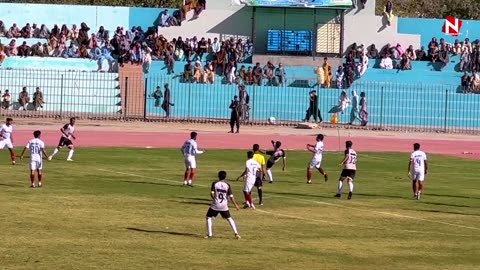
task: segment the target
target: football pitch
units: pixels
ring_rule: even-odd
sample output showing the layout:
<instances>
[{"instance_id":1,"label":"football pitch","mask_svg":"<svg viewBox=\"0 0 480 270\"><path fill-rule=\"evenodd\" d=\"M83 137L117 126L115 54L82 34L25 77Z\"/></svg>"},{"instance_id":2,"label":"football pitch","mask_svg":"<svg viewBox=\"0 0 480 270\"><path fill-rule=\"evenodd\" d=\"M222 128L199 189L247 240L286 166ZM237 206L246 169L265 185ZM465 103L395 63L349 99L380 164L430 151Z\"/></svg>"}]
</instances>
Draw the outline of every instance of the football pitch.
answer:
<instances>
[{"instance_id":1,"label":"football pitch","mask_svg":"<svg viewBox=\"0 0 480 270\"><path fill-rule=\"evenodd\" d=\"M44 187L30 189L26 160L18 161L16 166L9 165L8 151L0 150L0 269L294 269L477 269L480 264L479 248L480 234L480 164L476 161L444 156L429 155L429 173L426 179L424 192L420 202L412 199L411 185L406 174L409 155L394 153L359 153L354 195L352 200L334 198L343 153L324 153L323 166L329 174L329 180L326 184L320 174L314 174L312 186L305 183L305 170L310 157L308 152L287 152L287 169L282 173L280 163L273 168L274 184L264 183L264 205L254 210L230 210L243 239L235 240L227 222L218 217L213 222L214 239L205 239L205 215L210 203L209 188L219 170L226 170L235 196L239 203L243 202L242 181L234 181L243 171L246 158L245 151L231 150L210 150L197 158L198 170L194 188L182 187L183 173L183 162L179 149L83 148L78 148L75 153L75 162L67 164L65 148L52 161L44 162ZM256 203L258 197L254 188L253 197Z\"/></svg>"}]
</instances>

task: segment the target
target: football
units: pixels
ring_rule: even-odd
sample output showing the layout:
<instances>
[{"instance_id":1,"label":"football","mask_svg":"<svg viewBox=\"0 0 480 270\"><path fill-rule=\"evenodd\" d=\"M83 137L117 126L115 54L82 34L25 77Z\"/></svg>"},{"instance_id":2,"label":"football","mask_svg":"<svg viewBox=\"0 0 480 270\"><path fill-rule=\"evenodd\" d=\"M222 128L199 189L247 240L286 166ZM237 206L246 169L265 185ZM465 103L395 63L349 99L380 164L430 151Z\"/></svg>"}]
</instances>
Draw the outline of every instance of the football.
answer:
<instances>
[{"instance_id":1,"label":"football","mask_svg":"<svg viewBox=\"0 0 480 270\"><path fill-rule=\"evenodd\" d=\"M269 117L268 119L268 123L271 124L275 124L276 120L274 117Z\"/></svg>"}]
</instances>

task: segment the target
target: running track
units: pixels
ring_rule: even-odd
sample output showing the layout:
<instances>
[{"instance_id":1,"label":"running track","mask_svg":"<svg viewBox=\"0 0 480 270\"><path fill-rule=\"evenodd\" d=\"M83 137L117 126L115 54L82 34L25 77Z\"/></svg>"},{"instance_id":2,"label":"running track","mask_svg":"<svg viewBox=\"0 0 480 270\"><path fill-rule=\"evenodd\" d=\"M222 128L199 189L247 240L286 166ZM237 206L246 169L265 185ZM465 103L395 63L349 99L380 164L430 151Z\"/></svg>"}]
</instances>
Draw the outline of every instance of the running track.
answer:
<instances>
[{"instance_id":1,"label":"running track","mask_svg":"<svg viewBox=\"0 0 480 270\"><path fill-rule=\"evenodd\" d=\"M390 151L399 152L411 152L414 141L422 144L422 149L428 153L444 154L475 159L480 159L480 145L479 141L457 140L427 139L416 140L390 137L386 138L380 137L340 137L341 147L344 148L344 141L349 140L353 141L355 150L366 152ZM183 132L137 132L88 130L81 128L76 133L77 139L74 143L78 147L148 147L157 148L180 147L190 134ZM197 140L200 148L211 149L250 149L253 142L269 148L271 139L281 140L285 149L300 150L305 149L306 144L314 141L314 135L292 135L242 134L199 133ZM59 130L44 130L41 137L47 145L52 146L57 145L59 138ZM30 130L15 130L14 135L14 143L18 146L27 142L33 136ZM339 137L325 137L326 150L339 151Z\"/></svg>"}]
</instances>

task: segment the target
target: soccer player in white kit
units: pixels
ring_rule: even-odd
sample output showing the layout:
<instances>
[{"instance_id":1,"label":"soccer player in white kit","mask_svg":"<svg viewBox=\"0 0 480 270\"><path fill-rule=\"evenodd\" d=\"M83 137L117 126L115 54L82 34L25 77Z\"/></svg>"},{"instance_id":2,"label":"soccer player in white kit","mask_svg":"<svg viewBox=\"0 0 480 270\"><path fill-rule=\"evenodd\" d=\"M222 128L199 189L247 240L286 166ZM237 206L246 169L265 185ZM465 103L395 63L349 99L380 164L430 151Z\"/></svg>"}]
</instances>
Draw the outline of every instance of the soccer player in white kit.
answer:
<instances>
[{"instance_id":1,"label":"soccer player in white kit","mask_svg":"<svg viewBox=\"0 0 480 270\"><path fill-rule=\"evenodd\" d=\"M30 151L30 165L29 163L30 173L31 187L35 189L35 172L37 172L38 180L38 187L42 187L42 181L43 173L42 175L43 165L43 157L46 157L47 155L45 151L45 146L44 142L40 138L42 132L38 130L33 132L34 138L29 141L23 150L21 154L21 160L23 160L23 155L28 148Z\"/></svg>"},{"instance_id":2,"label":"soccer player in white kit","mask_svg":"<svg viewBox=\"0 0 480 270\"><path fill-rule=\"evenodd\" d=\"M311 184L312 183L311 179L312 175L311 169L315 168L324 176L325 182L328 181L328 176L327 174L321 166L323 152L324 150L324 145L323 141L324 137L323 133L316 136L316 143L315 145L307 144L307 149L311 152L313 153L312 159L311 159L307 168L307 184Z\"/></svg>"},{"instance_id":3,"label":"soccer player in white kit","mask_svg":"<svg viewBox=\"0 0 480 270\"><path fill-rule=\"evenodd\" d=\"M255 208L251 194L251 192L256 182L258 177L260 177L261 166L254 158L254 152L250 150L247 154L247 159L245 169L243 173L237 178L237 182L240 178L245 177L244 191L245 203L245 208L255 209Z\"/></svg>"},{"instance_id":4,"label":"soccer player in white kit","mask_svg":"<svg viewBox=\"0 0 480 270\"><path fill-rule=\"evenodd\" d=\"M346 141L346 149L344 153L345 154L344 158L340 164L343 168L341 175L339 179L338 188L335 197L341 197L343 184L343 181L346 180L349 187L348 201L352 198L354 186L353 182L356 174L356 169L357 155L356 151L352 149L353 142L349 141Z\"/></svg>"},{"instance_id":5,"label":"soccer player in white kit","mask_svg":"<svg viewBox=\"0 0 480 270\"><path fill-rule=\"evenodd\" d=\"M416 143L412 146L414 147L414 151L411 155L408 167L408 175L412 181L412 187L414 195L414 200L419 200L422 192L423 191L424 179L428 169L427 158L426 153L420 150L420 144Z\"/></svg>"},{"instance_id":6,"label":"soccer player in white kit","mask_svg":"<svg viewBox=\"0 0 480 270\"><path fill-rule=\"evenodd\" d=\"M195 132L191 132L190 139L186 140L181 149L184 159L186 169L184 175L184 186L188 186L193 187L193 183L196 170L196 155L202 154L205 152L198 149L196 140L198 134Z\"/></svg>"},{"instance_id":7,"label":"soccer player in white kit","mask_svg":"<svg viewBox=\"0 0 480 270\"><path fill-rule=\"evenodd\" d=\"M60 130L62 134L57 147L52 154L48 158L48 160L52 160L52 159L59 151L63 146L67 146L69 150L69 155L68 153L67 161L73 161L72 159L74 151L74 145L72 141L73 140L77 138L74 135L75 129L74 124L75 126L75 118L70 118L70 122L69 123L64 125Z\"/></svg>"},{"instance_id":8,"label":"soccer player in white kit","mask_svg":"<svg viewBox=\"0 0 480 270\"><path fill-rule=\"evenodd\" d=\"M3 148L7 147L10 153L11 158L12 162L12 166L16 164L16 156L14 152L13 139L13 134L12 136L13 130L13 119L11 118L6 118L6 123L1 126L0 131L0 149L5 149Z\"/></svg>"},{"instance_id":9,"label":"soccer player in white kit","mask_svg":"<svg viewBox=\"0 0 480 270\"><path fill-rule=\"evenodd\" d=\"M228 205L228 201L231 200L234 204L237 210L239 210L239 206L236 201L234 197L233 193L229 184L225 182L227 174L225 171L220 171L218 174L218 180L212 183L211 188L211 194L212 202L210 207L207 212L206 217L207 236L205 238L213 238L212 225L212 219L216 217L219 214L225 219L227 220L231 228L234 233L236 240L241 238L237 230L236 225L233 219L230 214Z\"/></svg>"}]
</instances>

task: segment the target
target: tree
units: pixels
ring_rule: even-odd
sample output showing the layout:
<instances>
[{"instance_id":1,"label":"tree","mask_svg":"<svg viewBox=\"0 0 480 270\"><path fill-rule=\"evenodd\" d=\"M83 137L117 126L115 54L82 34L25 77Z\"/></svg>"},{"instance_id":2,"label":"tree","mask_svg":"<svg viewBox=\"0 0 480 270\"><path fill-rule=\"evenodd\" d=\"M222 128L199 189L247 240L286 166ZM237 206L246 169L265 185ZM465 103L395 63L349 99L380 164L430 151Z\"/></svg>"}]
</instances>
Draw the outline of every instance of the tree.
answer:
<instances>
[{"instance_id":1,"label":"tree","mask_svg":"<svg viewBox=\"0 0 480 270\"><path fill-rule=\"evenodd\" d=\"M434 0L436 1L428 0L399 0L397 1L393 1L393 15L401 17L437 18L444 18L449 15L460 19L480 20L480 0ZM387 1L377 0L376 3L376 14L381 15L383 14L385 3Z\"/></svg>"}]
</instances>

